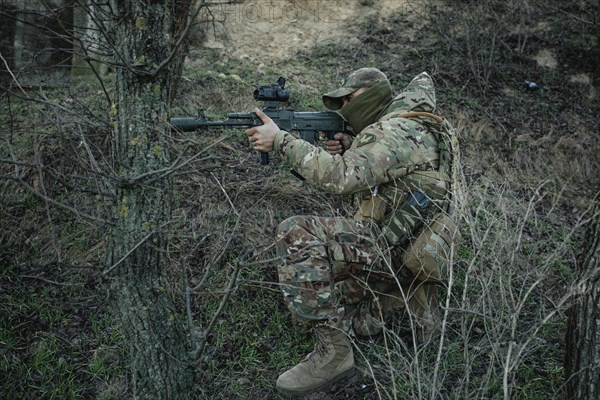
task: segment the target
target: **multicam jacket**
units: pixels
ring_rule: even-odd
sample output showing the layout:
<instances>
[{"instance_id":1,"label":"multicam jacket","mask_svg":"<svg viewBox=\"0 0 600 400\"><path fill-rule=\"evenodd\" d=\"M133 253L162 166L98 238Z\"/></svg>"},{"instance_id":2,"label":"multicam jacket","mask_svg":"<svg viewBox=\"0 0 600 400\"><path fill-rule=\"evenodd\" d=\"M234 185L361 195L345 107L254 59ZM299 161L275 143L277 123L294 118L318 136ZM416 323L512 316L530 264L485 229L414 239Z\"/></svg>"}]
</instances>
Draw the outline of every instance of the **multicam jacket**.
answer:
<instances>
[{"instance_id":1,"label":"multicam jacket","mask_svg":"<svg viewBox=\"0 0 600 400\"><path fill-rule=\"evenodd\" d=\"M449 189L449 176L438 168L439 152L438 137L431 128L438 123L428 117L414 116L414 112L434 113L436 106L435 89L428 73L421 73L410 82L403 92L397 95L378 120L358 133L350 148L342 155L332 155L323 149L298 139L286 132L280 132L275 139L274 151L308 181L334 194L355 194L361 202L354 218L361 220L372 219L379 224L389 219L417 193L421 199L426 198L425 206L421 211L431 213L438 207L442 208ZM408 231L415 229L417 222L406 220ZM400 116L413 111L409 118Z\"/></svg>"}]
</instances>

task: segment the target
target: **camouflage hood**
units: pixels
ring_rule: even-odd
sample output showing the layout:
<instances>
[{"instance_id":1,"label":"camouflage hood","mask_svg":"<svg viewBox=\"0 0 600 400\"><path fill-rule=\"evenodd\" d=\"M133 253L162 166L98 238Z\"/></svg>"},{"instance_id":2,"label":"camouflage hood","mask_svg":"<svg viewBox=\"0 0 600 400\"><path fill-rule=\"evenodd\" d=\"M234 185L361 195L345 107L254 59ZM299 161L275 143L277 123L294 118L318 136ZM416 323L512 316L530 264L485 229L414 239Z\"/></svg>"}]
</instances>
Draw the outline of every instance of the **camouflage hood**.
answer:
<instances>
[{"instance_id":1,"label":"camouflage hood","mask_svg":"<svg viewBox=\"0 0 600 400\"><path fill-rule=\"evenodd\" d=\"M436 98L435 91L432 79L426 72L422 72L411 81L402 92L395 97L392 102L383 113L382 119L387 119L395 115L405 113L411 111L434 112L436 108Z\"/></svg>"}]
</instances>

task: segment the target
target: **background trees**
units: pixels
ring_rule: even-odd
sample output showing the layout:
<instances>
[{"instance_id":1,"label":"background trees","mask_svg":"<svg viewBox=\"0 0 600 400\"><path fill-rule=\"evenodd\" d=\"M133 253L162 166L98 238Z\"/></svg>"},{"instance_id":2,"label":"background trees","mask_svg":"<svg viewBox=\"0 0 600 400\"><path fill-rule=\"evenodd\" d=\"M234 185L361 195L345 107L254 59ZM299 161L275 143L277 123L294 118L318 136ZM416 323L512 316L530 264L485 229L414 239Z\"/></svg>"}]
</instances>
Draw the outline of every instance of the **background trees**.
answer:
<instances>
[{"instance_id":1,"label":"background trees","mask_svg":"<svg viewBox=\"0 0 600 400\"><path fill-rule=\"evenodd\" d=\"M103 273L123 335L129 349L132 389L135 398L188 398L193 382L192 348L185 331L181 311L174 306L164 260L168 245L171 220L173 181L169 171L172 166L169 119L171 106L188 47L188 36L193 19L204 6L202 2L183 1L159 1L80 2L70 1L44 2L29 8L21 8L19 1L3 13L6 21L13 22L14 29L3 44L7 54L4 71L6 86L25 100L42 102L55 112L77 113L76 107L66 106L64 98L48 99L42 91L29 93L22 86L44 85L44 79L52 85L69 84L71 76L81 74L81 67L95 78L104 95L104 110L89 108L86 117L99 121L108 140L87 143L93 132L85 121L67 117L57 121L77 125L77 131L68 126L59 138L68 142L77 134L87 154L77 151L86 161L71 165L72 169L83 170L84 176L57 177L56 185L65 185L67 180L82 180L95 189L94 193L110 198L103 205L114 204L95 217L55 199L43 182L45 171L43 156L37 162L38 183L32 186L20 176L18 155L11 148L12 130L5 139L15 166L15 179L49 204L58 205L87 219L103 223L106 230L106 263ZM20 77L21 68L28 71L25 75L29 81ZM78 107L90 107L84 99ZM110 67L114 72L110 77L105 73ZM41 139L33 132L35 143ZM77 185L82 193L89 191ZM42 77L31 74L36 70Z\"/></svg>"}]
</instances>

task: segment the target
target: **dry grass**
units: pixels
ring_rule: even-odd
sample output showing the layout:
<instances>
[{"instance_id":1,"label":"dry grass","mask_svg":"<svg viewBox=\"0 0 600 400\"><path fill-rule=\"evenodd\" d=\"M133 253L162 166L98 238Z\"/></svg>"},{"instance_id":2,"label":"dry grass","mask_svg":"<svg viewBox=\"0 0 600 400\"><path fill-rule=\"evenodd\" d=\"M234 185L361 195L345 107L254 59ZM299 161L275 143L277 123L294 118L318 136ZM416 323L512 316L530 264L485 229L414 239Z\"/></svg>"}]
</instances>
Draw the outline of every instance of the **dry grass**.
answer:
<instances>
[{"instance_id":1,"label":"dry grass","mask_svg":"<svg viewBox=\"0 0 600 400\"><path fill-rule=\"evenodd\" d=\"M363 361L377 391L377 398L444 398L453 399L476 398L559 398L564 396L563 375L565 313L578 289L572 270L579 251L582 231L591 216L592 198L581 198L581 210L564 210L565 203L572 203L573 189L581 187L581 182L567 175L557 159L549 163L540 157L521 158L521 162L502 162L492 147L482 146L482 142L491 142L491 124L486 121L475 122L456 116L455 123L462 142L470 142L462 159L463 169L457 213L461 221L461 230L467 241L456 249L456 261L439 296L443 314L442 337L422 347L415 342L413 324L407 315L388 324L384 339L373 342L357 342ZM580 173L585 170L592 154L582 148L587 157L571 160L569 168ZM481 168L487 160L496 160L496 165Z\"/></svg>"}]
</instances>

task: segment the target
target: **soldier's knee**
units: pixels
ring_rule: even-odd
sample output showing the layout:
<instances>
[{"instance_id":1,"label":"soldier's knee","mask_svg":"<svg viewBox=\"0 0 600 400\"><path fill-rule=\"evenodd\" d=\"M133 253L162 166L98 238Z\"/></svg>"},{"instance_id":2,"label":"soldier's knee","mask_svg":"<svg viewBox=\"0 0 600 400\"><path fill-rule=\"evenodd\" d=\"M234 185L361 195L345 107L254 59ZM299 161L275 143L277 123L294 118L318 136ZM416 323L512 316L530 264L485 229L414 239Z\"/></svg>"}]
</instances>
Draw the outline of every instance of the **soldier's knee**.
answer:
<instances>
[{"instance_id":1,"label":"soldier's knee","mask_svg":"<svg viewBox=\"0 0 600 400\"><path fill-rule=\"evenodd\" d=\"M323 308L316 304L312 301L308 299L301 299L296 301L292 302L288 305L288 309L294 314L302 321L310 321L319 320L325 318L326 316L323 310Z\"/></svg>"}]
</instances>

